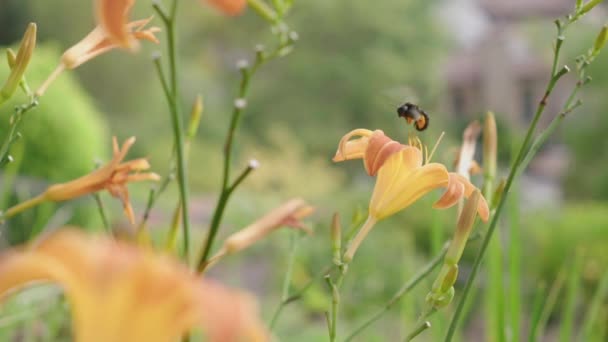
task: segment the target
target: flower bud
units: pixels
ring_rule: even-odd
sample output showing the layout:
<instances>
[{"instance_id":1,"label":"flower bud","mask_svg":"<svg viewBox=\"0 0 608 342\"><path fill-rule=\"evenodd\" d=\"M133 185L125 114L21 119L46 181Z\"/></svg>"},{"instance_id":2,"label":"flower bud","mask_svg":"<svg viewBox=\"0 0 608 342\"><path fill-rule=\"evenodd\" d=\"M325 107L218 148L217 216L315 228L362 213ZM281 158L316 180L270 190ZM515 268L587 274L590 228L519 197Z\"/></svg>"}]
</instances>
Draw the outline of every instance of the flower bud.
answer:
<instances>
[{"instance_id":1,"label":"flower bud","mask_svg":"<svg viewBox=\"0 0 608 342\"><path fill-rule=\"evenodd\" d=\"M19 50L14 60L14 64L11 68L11 72L3 87L0 91L0 103L10 98L14 93L21 81L33 54L36 43L36 39L37 27L35 23L30 23L22 39ZM9 66L10 64L10 60L13 57L9 57Z\"/></svg>"},{"instance_id":2,"label":"flower bud","mask_svg":"<svg viewBox=\"0 0 608 342\"><path fill-rule=\"evenodd\" d=\"M603 26L595 41L592 51L592 57L596 57L604 46L608 40L608 24Z\"/></svg>"},{"instance_id":3,"label":"flower bud","mask_svg":"<svg viewBox=\"0 0 608 342\"><path fill-rule=\"evenodd\" d=\"M450 287L446 292L442 293L436 293L430 292L426 298L426 302L436 309L440 309L448 305L452 300L455 294L455 290L454 287Z\"/></svg>"},{"instance_id":4,"label":"flower bud","mask_svg":"<svg viewBox=\"0 0 608 342\"><path fill-rule=\"evenodd\" d=\"M267 236L269 234L284 225L304 230L308 233L312 233L300 221L309 215L315 210L301 199L292 199L281 206L273 210L252 224L229 236L225 241L222 250L217 254L230 254L235 253L248 247Z\"/></svg>"},{"instance_id":5,"label":"flower bud","mask_svg":"<svg viewBox=\"0 0 608 342\"><path fill-rule=\"evenodd\" d=\"M204 108L203 100L201 95L198 95L196 98L191 111L188 125L187 134L188 139L193 139L196 135L199 127L200 121Z\"/></svg>"},{"instance_id":6,"label":"flower bud","mask_svg":"<svg viewBox=\"0 0 608 342\"><path fill-rule=\"evenodd\" d=\"M10 69L12 69L15 67L17 59L17 55L16 54L12 49L8 48L6 52L7 56L7 62L9 66Z\"/></svg>"},{"instance_id":7,"label":"flower bud","mask_svg":"<svg viewBox=\"0 0 608 342\"><path fill-rule=\"evenodd\" d=\"M332 244L333 260L334 264L338 265L342 265L341 256L341 226L339 213L335 212L332 219L331 230L331 238Z\"/></svg>"},{"instance_id":8,"label":"flower bud","mask_svg":"<svg viewBox=\"0 0 608 342\"><path fill-rule=\"evenodd\" d=\"M481 197L479 190L475 190L469 199L465 203L464 207L458 221L454 238L451 242L445 257L445 263L452 264L457 264L461 257L476 218L479 201Z\"/></svg>"},{"instance_id":9,"label":"flower bud","mask_svg":"<svg viewBox=\"0 0 608 342\"><path fill-rule=\"evenodd\" d=\"M588 12L600 3L604 1L602 0L590 0L590 1L583 5L580 12L581 15L586 13Z\"/></svg>"}]
</instances>

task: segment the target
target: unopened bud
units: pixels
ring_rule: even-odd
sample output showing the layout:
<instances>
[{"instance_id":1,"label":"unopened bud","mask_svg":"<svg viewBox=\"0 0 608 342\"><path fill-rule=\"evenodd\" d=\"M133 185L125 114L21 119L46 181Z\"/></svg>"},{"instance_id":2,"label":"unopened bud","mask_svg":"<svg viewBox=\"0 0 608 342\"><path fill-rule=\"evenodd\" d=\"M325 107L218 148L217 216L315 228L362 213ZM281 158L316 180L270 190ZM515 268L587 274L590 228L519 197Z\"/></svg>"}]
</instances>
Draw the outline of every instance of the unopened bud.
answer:
<instances>
[{"instance_id":1,"label":"unopened bud","mask_svg":"<svg viewBox=\"0 0 608 342\"><path fill-rule=\"evenodd\" d=\"M236 66L239 70L243 70L248 68L249 66L249 62L245 59L241 59L237 61Z\"/></svg>"},{"instance_id":2,"label":"unopened bud","mask_svg":"<svg viewBox=\"0 0 608 342\"><path fill-rule=\"evenodd\" d=\"M430 292L426 298L426 302L436 309L440 309L448 305L452 300L455 294L455 290L453 286L446 291L447 292L441 293L436 293Z\"/></svg>"},{"instance_id":3,"label":"unopened bud","mask_svg":"<svg viewBox=\"0 0 608 342\"><path fill-rule=\"evenodd\" d=\"M476 218L478 205L481 197L479 190L476 190L469 198L466 202L458 220L455 234L453 239L451 242L445 257L445 262L449 264L457 264L461 257Z\"/></svg>"},{"instance_id":4,"label":"unopened bud","mask_svg":"<svg viewBox=\"0 0 608 342\"><path fill-rule=\"evenodd\" d=\"M592 56L595 57L597 56L608 40L608 24L603 26L595 41L592 52Z\"/></svg>"},{"instance_id":5,"label":"unopened bud","mask_svg":"<svg viewBox=\"0 0 608 342\"><path fill-rule=\"evenodd\" d=\"M6 52L7 54L7 62L10 68L11 69L13 69L15 67L17 59L17 55L16 54L12 49L8 48Z\"/></svg>"},{"instance_id":6,"label":"unopened bud","mask_svg":"<svg viewBox=\"0 0 608 342\"><path fill-rule=\"evenodd\" d=\"M203 100L201 95L198 95L195 100L192 107L189 120L187 132L188 139L192 139L196 136L200 123L200 121L204 108Z\"/></svg>"},{"instance_id":7,"label":"unopened bud","mask_svg":"<svg viewBox=\"0 0 608 342\"><path fill-rule=\"evenodd\" d=\"M281 206L273 210L252 224L233 234L226 239L222 249L224 254L230 254L235 253L250 246L282 226L287 225L305 230L299 220L311 214L312 208L305 203L302 199L292 199Z\"/></svg>"},{"instance_id":8,"label":"unopened bud","mask_svg":"<svg viewBox=\"0 0 608 342\"><path fill-rule=\"evenodd\" d=\"M581 15L586 13L588 12L600 3L604 1L602 0L590 0L590 1L583 5L580 12Z\"/></svg>"},{"instance_id":9,"label":"unopened bud","mask_svg":"<svg viewBox=\"0 0 608 342\"><path fill-rule=\"evenodd\" d=\"M444 263L432 287L432 292L437 293L443 293L449 290L455 283L457 279L458 273L458 264L452 264Z\"/></svg>"},{"instance_id":10,"label":"unopened bud","mask_svg":"<svg viewBox=\"0 0 608 342\"><path fill-rule=\"evenodd\" d=\"M235 108L241 110L245 108L246 108L247 104L247 100L243 98L237 98L239 99L235 99L234 104Z\"/></svg>"},{"instance_id":11,"label":"unopened bud","mask_svg":"<svg viewBox=\"0 0 608 342\"><path fill-rule=\"evenodd\" d=\"M341 226L339 213L335 212L332 219L331 230L331 238L332 244L333 260L334 264L338 265L342 265L341 256Z\"/></svg>"},{"instance_id":12,"label":"unopened bud","mask_svg":"<svg viewBox=\"0 0 608 342\"><path fill-rule=\"evenodd\" d=\"M3 87L0 91L0 102L5 100L11 97L19 85L30 61L36 45L36 39L37 27L35 23L30 23L22 39L19 50L15 58L14 66L11 68L11 72Z\"/></svg>"}]
</instances>

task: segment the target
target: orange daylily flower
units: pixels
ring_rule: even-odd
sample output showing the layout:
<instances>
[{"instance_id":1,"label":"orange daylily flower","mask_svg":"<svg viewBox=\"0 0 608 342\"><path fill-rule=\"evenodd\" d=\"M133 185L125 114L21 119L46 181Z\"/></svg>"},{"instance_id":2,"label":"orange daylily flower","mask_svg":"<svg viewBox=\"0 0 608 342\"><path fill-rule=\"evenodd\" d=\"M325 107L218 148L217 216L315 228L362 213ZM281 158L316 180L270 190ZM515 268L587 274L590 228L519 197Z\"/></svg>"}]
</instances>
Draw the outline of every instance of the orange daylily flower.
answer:
<instances>
[{"instance_id":1,"label":"orange daylily flower","mask_svg":"<svg viewBox=\"0 0 608 342\"><path fill-rule=\"evenodd\" d=\"M226 255L235 253L247 248L276 230L283 226L287 226L302 230L309 234L313 234L311 230L303 225L302 219L313 213L314 209L303 200L299 198L295 198L286 202L279 207L274 209L253 223L248 226L229 236L224 242L222 247L203 267L205 268L216 263L220 259Z\"/></svg>"},{"instance_id":2,"label":"orange daylily flower","mask_svg":"<svg viewBox=\"0 0 608 342\"><path fill-rule=\"evenodd\" d=\"M116 48L122 47L119 37L110 36L102 26L98 26L79 42L64 52L61 58L59 65L36 92L36 96L42 96L53 81L66 69L73 69L90 60L100 55L108 52ZM130 41L146 40L158 44L159 42L155 35L156 33L160 32L160 28L156 27L145 28L152 18L134 21L126 24L124 28L127 32Z\"/></svg>"},{"instance_id":3,"label":"orange daylily flower","mask_svg":"<svg viewBox=\"0 0 608 342\"><path fill-rule=\"evenodd\" d=\"M110 41L123 48L129 49L137 47L137 42L130 33L128 25L129 12L136 0L96 0L96 15L98 24L104 31Z\"/></svg>"},{"instance_id":4,"label":"orange daylily flower","mask_svg":"<svg viewBox=\"0 0 608 342\"><path fill-rule=\"evenodd\" d=\"M63 201L79 197L86 194L90 194L105 189L114 197L118 198L122 201L125 213L131 224L134 224L134 213L129 201L129 195L127 187L127 183L147 180L152 180L156 181L160 180L160 176L152 172L140 173L139 171L149 170L150 166L148 162L144 157L126 162L122 162L129 150L135 141L135 137L128 138L120 149L116 137L113 137L113 158L108 164L96 170L89 174L66 183L58 184L49 187L42 195L47 199L53 201Z\"/></svg>"},{"instance_id":5,"label":"orange daylily flower","mask_svg":"<svg viewBox=\"0 0 608 342\"><path fill-rule=\"evenodd\" d=\"M105 237L92 237L79 230L64 229L20 249L14 249L0 255L0 298L6 296L9 291L37 282L52 282L62 287L71 306L73 335L76 342L136 341L161 342L177 341L194 328L201 328L208 340L213 342L268 341L269 335L258 317L255 300L246 293L226 288L219 284L209 280L197 278L183 265L168 256L155 254L151 251Z\"/></svg>"},{"instance_id":6,"label":"orange daylily flower","mask_svg":"<svg viewBox=\"0 0 608 342\"><path fill-rule=\"evenodd\" d=\"M131 224L135 221L133 210L129 201L129 195L126 183L150 180L156 181L160 180L160 176L154 173L148 172L139 172L147 170L151 167L145 158L141 158L125 162L122 162L128 151L135 141L135 137L128 138L120 149L118 145L117 139L113 136L113 158L109 163L95 170L89 174L68 182L50 186L45 192L34 198L19 204L9 209L4 213L4 217L10 217L28 208L45 201L53 201L57 202L69 200L85 195L94 193L104 189L108 190L112 196L118 198L122 201L125 213Z\"/></svg>"},{"instance_id":7,"label":"orange daylily flower","mask_svg":"<svg viewBox=\"0 0 608 342\"><path fill-rule=\"evenodd\" d=\"M227 15L237 15L243 12L247 4L247 0L206 0L206 2L217 8Z\"/></svg>"},{"instance_id":8,"label":"orange daylily flower","mask_svg":"<svg viewBox=\"0 0 608 342\"><path fill-rule=\"evenodd\" d=\"M368 219L348 247L343 259L347 262L351 260L362 241L377 222L406 208L431 191L438 188L447 188L446 192L434 206L436 208L447 208L453 206L461 198L471 196L475 187L466 179L461 178L455 174L449 173L443 164L429 162L430 158L426 150L419 141L415 140L408 145L404 145L389 138L380 130L372 131L365 129L357 129L348 133L342 138L337 152L332 161L336 162L354 159L362 159L366 170L372 176L377 175L377 179L370 203ZM483 220L487 221L489 214L486 201L482 199L478 209L479 214ZM423 149L425 154L423 158Z\"/></svg>"}]
</instances>

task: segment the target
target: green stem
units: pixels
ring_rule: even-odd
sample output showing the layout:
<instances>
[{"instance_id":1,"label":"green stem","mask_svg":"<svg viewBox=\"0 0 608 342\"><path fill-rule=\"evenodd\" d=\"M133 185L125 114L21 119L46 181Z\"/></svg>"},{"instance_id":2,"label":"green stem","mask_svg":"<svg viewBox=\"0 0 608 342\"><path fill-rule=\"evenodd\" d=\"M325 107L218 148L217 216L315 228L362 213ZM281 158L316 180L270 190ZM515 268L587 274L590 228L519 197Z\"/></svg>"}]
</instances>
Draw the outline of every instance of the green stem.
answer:
<instances>
[{"instance_id":1,"label":"green stem","mask_svg":"<svg viewBox=\"0 0 608 342\"><path fill-rule=\"evenodd\" d=\"M333 266L328 266L310 278L307 283L296 292L290 295L284 300L281 301L274 314L269 325L269 329L272 330L273 326L277 323L275 321L280 315L280 313L285 306L301 298L304 293L313 285L315 281L322 279L321 275L325 275L332 270Z\"/></svg>"},{"instance_id":2,"label":"green stem","mask_svg":"<svg viewBox=\"0 0 608 342\"><path fill-rule=\"evenodd\" d=\"M104 205L99 194L100 193L94 193L93 196L96 202L100 216L102 220L103 225L107 233L111 235L112 231L106 214Z\"/></svg>"},{"instance_id":3,"label":"green stem","mask_svg":"<svg viewBox=\"0 0 608 342\"><path fill-rule=\"evenodd\" d=\"M552 92L558 80L570 70L566 66L559 71L555 71L559 58L560 47L563 41L563 32L560 27L557 40L552 70L553 70L552 76L547 86L545 93L538 106L537 110L516 158L509 173L505 186L503 194L499 202L481 246L475 259L469 278L468 278L462 295L450 324L445 341L451 341L462 312L465 303L477 275L480 266L498 223L498 220L501 214L510 190L516 175L523 160L526 155L537 125L546 107L548 99Z\"/></svg>"},{"instance_id":4,"label":"green stem","mask_svg":"<svg viewBox=\"0 0 608 342\"><path fill-rule=\"evenodd\" d=\"M283 280L281 300L277 308L274 313L269 325L269 330L271 331L276 323L281 312L290 296L289 292L293 271L293 267L295 263L295 259L297 250L298 240L297 231L293 231L290 237L290 245L289 250L290 250L286 273Z\"/></svg>"},{"instance_id":5,"label":"green stem","mask_svg":"<svg viewBox=\"0 0 608 342\"><path fill-rule=\"evenodd\" d=\"M160 77L165 93L170 98L169 103L171 118L177 156L177 179L179 187L180 200L182 204L183 251L186 262L188 262L190 253L190 237L189 198L188 179L184 143L185 139L184 134L183 120L181 114L181 109L179 103L179 84L178 80L179 72L177 62L176 23L176 19L178 0L173 0L169 15L164 12L158 3L153 4L154 9L159 13L165 25L167 33L167 46L169 58L169 85L163 77ZM159 63L157 69L161 71Z\"/></svg>"},{"instance_id":6,"label":"green stem","mask_svg":"<svg viewBox=\"0 0 608 342\"><path fill-rule=\"evenodd\" d=\"M38 102L37 98L32 98L30 103L19 106L15 109L15 113L11 116L9 132L4 141L0 150L0 165L4 165L9 160L8 156L11 146L16 140L19 136L17 132L19 126L25 114L32 109L38 106Z\"/></svg>"},{"instance_id":7,"label":"green stem","mask_svg":"<svg viewBox=\"0 0 608 342\"><path fill-rule=\"evenodd\" d=\"M427 329L431 327L431 326L430 322L426 321L425 321L421 323L405 338L405 341L409 342L419 335Z\"/></svg>"},{"instance_id":8,"label":"green stem","mask_svg":"<svg viewBox=\"0 0 608 342\"><path fill-rule=\"evenodd\" d=\"M409 293L412 289L432 272L442 261L447 251L449 245L447 242L439 253L416 274L397 291L389 301L384 304L383 308L371 316L343 340L346 342L350 341L358 335L364 330L378 320L400 300L405 294Z\"/></svg>"},{"instance_id":9,"label":"green stem","mask_svg":"<svg viewBox=\"0 0 608 342\"><path fill-rule=\"evenodd\" d=\"M255 62L249 69L245 66L241 68L241 80L238 95L235 101L229 127L224 146L224 157L222 177L222 186L218 198L216 207L213 214L208 233L198 264L197 269L199 273L203 271L211 252L226 206L231 194L240 183L239 179L229 186L230 178L231 165L234 152L234 139L244 110L247 104L246 100L252 78L260 67L265 63L277 57L279 51L285 47L285 44L280 44L273 52L265 56L262 50L257 50Z\"/></svg>"}]
</instances>

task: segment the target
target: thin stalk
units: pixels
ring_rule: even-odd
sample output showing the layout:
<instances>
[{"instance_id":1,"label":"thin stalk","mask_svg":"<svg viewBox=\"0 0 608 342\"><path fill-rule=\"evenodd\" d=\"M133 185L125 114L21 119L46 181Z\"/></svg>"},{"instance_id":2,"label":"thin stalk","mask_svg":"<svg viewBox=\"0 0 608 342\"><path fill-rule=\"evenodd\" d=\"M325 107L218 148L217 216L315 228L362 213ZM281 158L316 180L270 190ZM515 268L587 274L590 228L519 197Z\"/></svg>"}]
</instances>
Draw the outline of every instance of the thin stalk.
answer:
<instances>
[{"instance_id":1,"label":"thin stalk","mask_svg":"<svg viewBox=\"0 0 608 342\"><path fill-rule=\"evenodd\" d=\"M582 257L580 253L578 253L569 271L566 292L565 299L565 303L560 316L561 321L560 324L560 336L559 341L564 342L572 341L573 335L573 328L576 318L575 314L578 297L580 290L580 270L582 262Z\"/></svg>"},{"instance_id":2,"label":"thin stalk","mask_svg":"<svg viewBox=\"0 0 608 342\"><path fill-rule=\"evenodd\" d=\"M519 204L517 190L511 197L509 205L509 218L510 230L508 254L509 266L509 280L508 301L510 320L510 341L519 341L521 337L520 332L521 304L521 241L519 215Z\"/></svg>"},{"instance_id":3,"label":"thin stalk","mask_svg":"<svg viewBox=\"0 0 608 342\"><path fill-rule=\"evenodd\" d=\"M530 341L537 341L537 339L545 329L547 323L550 315L554 308L558 297L564 284L566 277L566 271L562 268L558 274L553 284L552 285L548 295L546 296L546 300L543 306L538 322L530 334Z\"/></svg>"},{"instance_id":4,"label":"thin stalk","mask_svg":"<svg viewBox=\"0 0 608 342\"><path fill-rule=\"evenodd\" d=\"M241 68L241 80L237 97L234 104L229 126L224 145L224 157L221 188L205 242L198 263L197 270L201 273L207 263L209 257L223 217L227 203L232 193L242 180L241 177L230 186L230 179L232 160L234 153L234 139L241 120L242 115L247 104L246 100L249 90L252 78L263 64L279 56L279 52L284 48L294 43L290 41L280 44L274 51L267 55L260 49L256 54L255 63L249 68L245 66Z\"/></svg>"},{"instance_id":5,"label":"thin stalk","mask_svg":"<svg viewBox=\"0 0 608 342\"><path fill-rule=\"evenodd\" d=\"M430 274L443 260L449 245L447 242L438 254L430 261L417 273L402 286L393 296L389 301L385 303L381 309L367 319L358 327L346 337L344 341L346 342L350 341L358 335L364 330L378 320L399 301L400 301L403 296L410 292L413 288Z\"/></svg>"},{"instance_id":6,"label":"thin stalk","mask_svg":"<svg viewBox=\"0 0 608 342\"><path fill-rule=\"evenodd\" d=\"M94 193L93 196L96 202L97 207L104 227L107 233L111 235L113 233L112 232L107 215L105 211L105 207L103 203L99 194L100 193Z\"/></svg>"},{"instance_id":7,"label":"thin stalk","mask_svg":"<svg viewBox=\"0 0 608 342\"><path fill-rule=\"evenodd\" d=\"M513 163L507 179L503 193L491 221L481 246L474 262L469 278L468 278L461 298L458 303L456 310L452 319L446 336L445 341L451 341L462 313L463 308L474 281L476 277L480 266L496 228L510 190L516 175L532 141L533 136L540 118L545 110L548 100L558 80L570 70L566 66L556 72L561 45L563 41L563 30L558 25L558 34L552 70L552 76L548 84L543 97L539 103L534 117L529 127L524 140L520 148L514 163Z\"/></svg>"},{"instance_id":8,"label":"thin stalk","mask_svg":"<svg viewBox=\"0 0 608 342\"><path fill-rule=\"evenodd\" d=\"M181 114L181 107L178 102L180 97L178 77L179 79L179 73L177 59L176 26L176 20L177 8L179 0L173 0L169 14L168 16L158 3L153 4L153 7L159 14L165 26L167 33L167 46L169 61L169 82L167 83L164 77L159 77L165 93L170 99L168 102L171 116L171 120L177 157L177 179L182 207L183 251L186 262L188 262L190 253L190 234L189 203L189 193L187 168L184 147L185 144L183 120ZM159 63L156 70L161 70Z\"/></svg>"},{"instance_id":9,"label":"thin stalk","mask_svg":"<svg viewBox=\"0 0 608 342\"><path fill-rule=\"evenodd\" d=\"M37 98L33 98L30 103L16 107L15 112L11 117L10 121L10 125L9 132L0 148L0 165L5 164L8 160L8 156L10 149L11 145L16 141L19 136L17 132L19 126L25 114L29 111L38 106L38 102Z\"/></svg>"},{"instance_id":10,"label":"thin stalk","mask_svg":"<svg viewBox=\"0 0 608 342\"><path fill-rule=\"evenodd\" d=\"M535 336L537 329L541 316L543 308L544 300L546 295L545 290L546 292L546 287L543 283L537 287L537 289L533 300L532 307L532 311L530 317L530 325L528 339L529 342L533 342L536 340L536 336Z\"/></svg>"},{"instance_id":11,"label":"thin stalk","mask_svg":"<svg viewBox=\"0 0 608 342\"><path fill-rule=\"evenodd\" d=\"M332 270L333 266L328 266L316 274L312 277L310 279L306 284L297 291L289 296L284 300L282 300L278 307L277 307L269 325L270 331L277 322L273 322L279 318L274 316L280 316L280 312L282 311L285 306L301 298L304 293L313 285L315 281L320 280L322 275L326 274Z\"/></svg>"},{"instance_id":12,"label":"thin stalk","mask_svg":"<svg viewBox=\"0 0 608 342\"><path fill-rule=\"evenodd\" d=\"M2 213L1 218L3 220L11 217L26 210L34 207L46 201L44 194L42 194L35 197L20 203L8 209Z\"/></svg>"},{"instance_id":13,"label":"thin stalk","mask_svg":"<svg viewBox=\"0 0 608 342\"><path fill-rule=\"evenodd\" d=\"M412 340L416 337L418 336L427 329L431 327L431 326L430 322L426 321L420 323L405 339L406 342L408 342Z\"/></svg>"},{"instance_id":14,"label":"thin stalk","mask_svg":"<svg viewBox=\"0 0 608 342\"><path fill-rule=\"evenodd\" d=\"M289 258L288 259L287 269L283 280L281 300L269 324L269 330L271 331L276 323L281 312L290 297L290 286L292 278L293 270L297 249L299 237L296 235L300 232L293 231L290 236Z\"/></svg>"},{"instance_id":15,"label":"thin stalk","mask_svg":"<svg viewBox=\"0 0 608 342\"><path fill-rule=\"evenodd\" d=\"M592 334L593 326L596 321L597 320L603 304L608 297L608 273L604 273L604 274L598 284L589 306L583 320L583 326L580 334L577 340L582 341L588 341L592 340Z\"/></svg>"}]
</instances>

